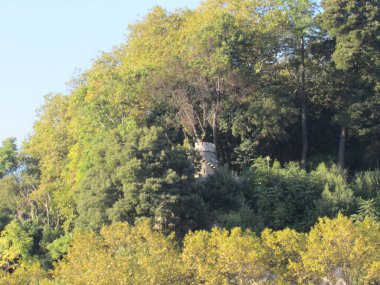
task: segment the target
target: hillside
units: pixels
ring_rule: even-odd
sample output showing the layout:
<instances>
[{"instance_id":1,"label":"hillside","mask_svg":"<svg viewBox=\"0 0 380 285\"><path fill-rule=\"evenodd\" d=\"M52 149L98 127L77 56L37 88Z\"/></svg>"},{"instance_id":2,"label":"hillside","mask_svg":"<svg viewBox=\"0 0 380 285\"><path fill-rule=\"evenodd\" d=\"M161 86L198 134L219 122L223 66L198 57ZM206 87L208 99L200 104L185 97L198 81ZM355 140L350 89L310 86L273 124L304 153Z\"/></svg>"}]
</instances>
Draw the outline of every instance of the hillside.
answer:
<instances>
[{"instance_id":1,"label":"hillside","mask_svg":"<svg viewBox=\"0 0 380 285\"><path fill-rule=\"evenodd\" d=\"M3 141L0 148L0 284L339 284L380 284L380 170L380 83L380 9L378 1L323 0L321 9L308 0L264 1L254 0L207 0L194 9L169 12L157 7L130 28L127 40L99 57L90 68L72 80L70 94L48 94L35 122L33 132L19 150L13 137Z\"/></svg>"}]
</instances>

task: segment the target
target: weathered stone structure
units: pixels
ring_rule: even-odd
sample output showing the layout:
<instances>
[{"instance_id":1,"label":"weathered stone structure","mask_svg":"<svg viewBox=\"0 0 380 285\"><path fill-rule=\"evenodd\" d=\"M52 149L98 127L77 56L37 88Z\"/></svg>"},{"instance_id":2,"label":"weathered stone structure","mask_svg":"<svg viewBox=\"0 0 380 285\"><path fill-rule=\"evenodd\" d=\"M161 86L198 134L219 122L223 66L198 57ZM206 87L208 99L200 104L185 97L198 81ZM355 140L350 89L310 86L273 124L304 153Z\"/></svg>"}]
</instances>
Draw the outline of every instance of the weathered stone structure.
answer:
<instances>
[{"instance_id":1,"label":"weathered stone structure","mask_svg":"<svg viewBox=\"0 0 380 285\"><path fill-rule=\"evenodd\" d=\"M200 177L206 177L214 174L216 169L217 169L219 163L217 158L216 149L215 145L211 143L205 142L199 142L195 143L195 148L199 153L201 157L201 168L197 176Z\"/></svg>"}]
</instances>

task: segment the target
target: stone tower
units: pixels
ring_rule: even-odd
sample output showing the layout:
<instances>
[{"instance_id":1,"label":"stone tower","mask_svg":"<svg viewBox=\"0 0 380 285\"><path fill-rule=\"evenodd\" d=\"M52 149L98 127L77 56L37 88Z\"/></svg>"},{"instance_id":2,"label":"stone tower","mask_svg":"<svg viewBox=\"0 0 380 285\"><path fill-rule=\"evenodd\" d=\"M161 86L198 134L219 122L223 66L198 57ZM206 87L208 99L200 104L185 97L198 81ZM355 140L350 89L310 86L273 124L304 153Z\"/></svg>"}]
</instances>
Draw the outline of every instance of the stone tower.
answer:
<instances>
[{"instance_id":1,"label":"stone tower","mask_svg":"<svg viewBox=\"0 0 380 285\"><path fill-rule=\"evenodd\" d=\"M201 168L197 176L200 177L206 177L215 173L215 170L218 166L218 162L216 152L216 148L214 144L206 142L198 142L196 143L195 144L195 148L199 153L201 157Z\"/></svg>"}]
</instances>

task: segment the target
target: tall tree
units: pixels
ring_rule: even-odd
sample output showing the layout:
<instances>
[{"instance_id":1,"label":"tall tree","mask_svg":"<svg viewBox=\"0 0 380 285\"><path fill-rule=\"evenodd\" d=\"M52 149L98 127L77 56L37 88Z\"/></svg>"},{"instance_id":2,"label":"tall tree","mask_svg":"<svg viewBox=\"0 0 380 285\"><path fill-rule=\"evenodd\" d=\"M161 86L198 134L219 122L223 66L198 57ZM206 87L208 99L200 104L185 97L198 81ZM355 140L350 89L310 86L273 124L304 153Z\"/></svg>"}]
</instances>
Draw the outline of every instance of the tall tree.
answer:
<instances>
[{"instance_id":1,"label":"tall tree","mask_svg":"<svg viewBox=\"0 0 380 285\"><path fill-rule=\"evenodd\" d=\"M74 212L72 198L69 191L70 185L65 179L69 150L73 143L74 139L71 135L70 123L71 115L68 108L69 100L68 96L61 94L48 94L45 98L45 103L41 108L39 112L39 119L34 125L34 132L27 141L23 144L23 152L25 156L36 160L41 172L39 187L33 192L34 199L45 213L45 217L48 224L53 223L56 225L60 225L65 221L71 220Z\"/></svg>"},{"instance_id":2,"label":"tall tree","mask_svg":"<svg viewBox=\"0 0 380 285\"><path fill-rule=\"evenodd\" d=\"M336 43L333 59L337 68L343 71L345 75L345 101L349 103L344 108L347 117L355 120L350 122L356 124L357 134L363 133L363 127L368 130L372 128L378 130L379 122L380 118L377 109L377 99L380 89L380 11L380 5L378 1L369 1L363 0L358 1L342 0L325 0L321 2L324 10L318 17L318 21L322 27L335 39ZM342 121L340 134L339 153L339 161L342 168L344 165L344 157L347 133L347 119ZM362 124L357 118L365 116L364 108L373 108L372 120L367 116L366 123ZM368 126L369 121L374 121L372 126Z\"/></svg>"},{"instance_id":3,"label":"tall tree","mask_svg":"<svg viewBox=\"0 0 380 285\"><path fill-rule=\"evenodd\" d=\"M301 167L305 168L307 163L307 158L309 145L308 138L307 115L308 117L307 106L308 102L306 90L306 71L307 49L308 40L312 34L314 26L314 19L313 15L315 10L315 5L313 1L309 0L283 0L282 8L287 15L288 19L288 38L284 41L285 47L287 42L293 54L292 56L295 61L297 69L297 87L300 100L301 110L301 134L302 140L301 163Z\"/></svg>"}]
</instances>

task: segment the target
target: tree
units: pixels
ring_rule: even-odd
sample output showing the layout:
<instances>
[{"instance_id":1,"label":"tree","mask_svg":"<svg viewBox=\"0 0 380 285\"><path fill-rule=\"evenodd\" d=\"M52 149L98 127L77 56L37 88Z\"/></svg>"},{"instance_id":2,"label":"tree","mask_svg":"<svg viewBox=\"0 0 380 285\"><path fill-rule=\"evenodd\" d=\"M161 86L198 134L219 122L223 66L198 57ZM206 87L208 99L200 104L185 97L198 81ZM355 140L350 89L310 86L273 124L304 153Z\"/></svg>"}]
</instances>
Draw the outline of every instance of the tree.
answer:
<instances>
[{"instance_id":1,"label":"tree","mask_svg":"<svg viewBox=\"0 0 380 285\"><path fill-rule=\"evenodd\" d=\"M18 165L18 157L17 159L18 154L16 142L16 138L8 138L2 142L0 149L0 178L1 178L13 172L17 169Z\"/></svg>"},{"instance_id":2,"label":"tree","mask_svg":"<svg viewBox=\"0 0 380 285\"><path fill-rule=\"evenodd\" d=\"M0 272L0 284L14 285L23 284L39 284L48 285L55 284L49 278L49 274L44 270L38 262L34 262L34 263L22 265L14 271L12 273Z\"/></svg>"},{"instance_id":3,"label":"tree","mask_svg":"<svg viewBox=\"0 0 380 285\"><path fill-rule=\"evenodd\" d=\"M324 10L318 17L319 23L330 35L336 39L336 47L333 56L333 58L338 68L346 71L353 70L363 79L374 86L375 90L379 90L379 80L380 54L379 47L380 41L379 34L380 28L379 23L380 11L378 1L371 0L367 1L331 0L325 0L321 2Z\"/></svg>"},{"instance_id":4,"label":"tree","mask_svg":"<svg viewBox=\"0 0 380 285\"><path fill-rule=\"evenodd\" d=\"M5 270L11 271L17 267L21 262L28 262L32 257L32 253L34 244L33 235L33 229L30 225L30 223L24 222L19 222L14 220L10 223L9 223L1 233L0 238L0 267Z\"/></svg>"},{"instance_id":5,"label":"tree","mask_svg":"<svg viewBox=\"0 0 380 285\"><path fill-rule=\"evenodd\" d=\"M332 56L337 68L344 71L346 79L344 85L345 90L344 94L346 103L344 109L340 138L339 154L341 165L344 166L344 154L345 140L347 136L347 129L348 125L353 125L353 130L356 135L363 136L365 132L368 135L373 135L379 124L378 103L378 95L380 88L379 81L380 83L380 53L379 49L380 43L380 27L378 19L380 18L380 9L378 1L356 1L356 2L345 0L326 0L321 2L324 9L318 17L318 21L323 29L327 31L329 35L335 39L336 43L334 52ZM372 149L378 149L378 136L372 137ZM375 110L369 116L365 114L368 109Z\"/></svg>"},{"instance_id":6,"label":"tree","mask_svg":"<svg viewBox=\"0 0 380 285\"><path fill-rule=\"evenodd\" d=\"M10 222L16 213L17 203L18 199L20 198L20 194L18 193L17 180L14 176L12 177L5 177L0 180L0 194L2 198L0 202L0 230L3 230L6 225Z\"/></svg>"},{"instance_id":7,"label":"tree","mask_svg":"<svg viewBox=\"0 0 380 285\"><path fill-rule=\"evenodd\" d=\"M2 198L0 202L0 231L10 222L15 219L22 221L29 219L35 222L37 222L41 214L38 201L33 196L33 192L38 188L38 181L35 177L23 172L19 172L21 173L9 175L1 179L0 180L0 194Z\"/></svg>"},{"instance_id":8,"label":"tree","mask_svg":"<svg viewBox=\"0 0 380 285\"><path fill-rule=\"evenodd\" d=\"M231 118L229 122L222 118L224 131L226 127L231 128L232 134L240 139L240 144L234 149L236 158L234 164L243 169L251 166L258 154L263 155L273 155L273 150L281 145L286 143L289 137L286 130L294 124L299 113L289 91L279 86L278 80L272 80L264 84L272 84L272 87L262 87L258 90L254 91L237 103L233 104L235 110L229 110L232 114ZM280 80L286 80L285 77L273 75ZM263 76L261 79L266 80Z\"/></svg>"},{"instance_id":9,"label":"tree","mask_svg":"<svg viewBox=\"0 0 380 285\"><path fill-rule=\"evenodd\" d=\"M57 264L54 274L55 279L72 284L116 284L118 283L113 274L113 264L111 256L107 254L107 251L101 239L94 232L77 232L75 234L67 255L61 262Z\"/></svg>"},{"instance_id":10,"label":"tree","mask_svg":"<svg viewBox=\"0 0 380 285\"><path fill-rule=\"evenodd\" d=\"M184 265L185 272L189 275L192 284L248 284L264 280L268 277L261 259L262 255L262 250L260 250L260 240L249 230L243 231L239 228L235 228L229 231L223 229L213 228L211 232L203 231L191 232L185 237L182 258Z\"/></svg>"},{"instance_id":11,"label":"tree","mask_svg":"<svg viewBox=\"0 0 380 285\"><path fill-rule=\"evenodd\" d=\"M277 230L289 227L301 230L306 230L313 225L316 219L315 202L320 196L323 190L324 183L316 179L314 175L307 172L294 162L289 163L282 167L278 161L274 161L272 166L269 159L259 158L255 160L251 170L244 176L245 185L243 194L250 205L255 212L262 220L264 227L268 227ZM262 227L257 230L262 230Z\"/></svg>"},{"instance_id":12,"label":"tree","mask_svg":"<svg viewBox=\"0 0 380 285\"><path fill-rule=\"evenodd\" d=\"M167 237L158 232L152 230L150 224L145 221L134 226L124 223L116 223L110 226L101 228L100 237L90 232L76 233L67 256L58 264L54 273L56 281L72 284L84 283L89 284L163 284L182 284L186 281L181 264L178 246L172 236Z\"/></svg>"},{"instance_id":13,"label":"tree","mask_svg":"<svg viewBox=\"0 0 380 285\"><path fill-rule=\"evenodd\" d=\"M162 130L155 128L144 128L134 130L123 136L116 132L110 134L103 144L99 145L94 155L93 164L84 177L77 199L79 217L77 222L78 226L98 230L102 224L119 221L128 221L133 224L138 218L151 218L156 228L161 230L195 228L201 224L201 218L204 213L203 204L192 185L194 177L195 169L183 147L171 145L166 138ZM195 206L198 211L191 211ZM184 208L186 204L189 208Z\"/></svg>"},{"instance_id":14,"label":"tree","mask_svg":"<svg viewBox=\"0 0 380 285\"><path fill-rule=\"evenodd\" d=\"M238 49L244 42L242 32L234 23L234 17L226 12L218 2L202 4L199 10L186 14L177 32L173 36L171 53L166 54L162 62L166 63L154 72L153 81L148 83L150 91L157 95L163 102L168 102L176 108L179 121L185 134L194 140L212 139L214 144L218 145L218 122L222 107L223 98L228 96L235 79L233 72L234 48Z\"/></svg>"},{"instance_id":15,"label":"tree","mask_svg":"<svg viewBox=\"0 0 380 285\"><path fill-rule=\"evenodd\" d=\"M302 169L306 167L309 144L308 139L307 116L307 106L306 81L306 71L307 49L308 39L312 34L314 26L313 16L315 7L314 1L304 0L287 0L282 2L282 7L288 18L288 39L284 40L289 42L290 49L292 49L292 56L296 63L297 73L297 93L298 93L301 105L301 125L302 141L301 164Z\"/></svg>"},{"instance_id":16,"label":"tree","mask_svg":"<svg viewBox=\"0 0 380 285\"><path fill-rule=\"evenodd\" d=\"M373 278L373 281L379 281L371 272L376 266L379 260L379 245L376 241L379 237L379 226L373 221L368 219L361 223L355 223L348 218L340 215L335 219L331 220L327 218L320 219L318 223L313 228L308 235L306 248L301 253L302 264L295 265L295 269L302 270L298 282L303 283L311 282L320 283L324 279L330 282L336 282L340 279L350 284L369 284L364 280Z\"/></svg>"},{"instance_id":17,"label":"tree","mask_svg":"<svg viewBox=\"0 0 380 285\"><path fill-rule=\"evenodd\" d=\"M261 239L265 254L264 255L265 264L272 273L276 275L276 279L285 283L295 284L299 273L293 270L294 265L301 262L301 252L305 249L307 238L306 234L296 232L296 231L287 228L281 231L273 231L269 229L265 229L261 234Z\"/></svg>"},{"instance_id":18,"label":"tree","mask_svg":"<svg viewBox=\"0 0 380 285\"><path fill-rule=\"evenodd\" d=\"M61 94L49 94L45 96L45 103L39 111L39 118L34 125L34 132L24 144L23 151L24 156L36 160L40 171L38 187L33 191L34 199L44 211L46 221L48 225L53 224L60 225L65 222L68 224L72 223L74 209L73 206L72 196L68 190L71 187L69 181L65 179L69 150L73 143L74 139L71 134L70 123L71 115L68 108L69 104L69 97Z\"/></svg>"}]
</instances>

